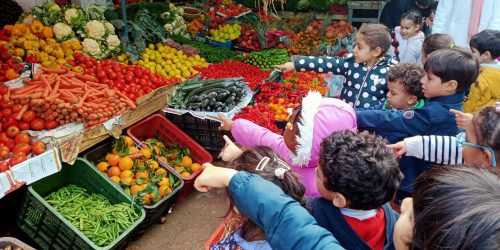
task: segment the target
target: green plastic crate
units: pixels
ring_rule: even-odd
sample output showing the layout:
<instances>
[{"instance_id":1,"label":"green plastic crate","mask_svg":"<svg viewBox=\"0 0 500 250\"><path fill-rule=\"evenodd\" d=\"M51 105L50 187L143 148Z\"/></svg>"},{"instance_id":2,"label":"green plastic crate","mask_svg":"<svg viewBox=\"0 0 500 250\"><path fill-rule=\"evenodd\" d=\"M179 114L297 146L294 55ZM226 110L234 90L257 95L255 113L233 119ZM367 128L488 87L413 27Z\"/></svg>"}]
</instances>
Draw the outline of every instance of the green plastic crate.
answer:
<instances>
[{"instance_id":1,"label":"green plastic crate","mask_svg":"<svg viewBox=\"0 0 500 250\"><path fill-rule=\"evenodd\" d=\"M29 186L18 219L19 227L39 245L43 249L124 249L127 244L131 241L136 231L137 226L145 219L145 212L143 208L134 203L135 210L140 216L131 227L124 232L106 247L98 247L61 215L50 205L43 198L55 191L70 184L73 184L86 189L90 192L100 194L104 196L113 204L122 202L131 203L132 201L107 178L102 178L98 170L93 167L90 162L82 158L78 158L73 166L65 164L60 172L38 181Z\"/></svg>"}]
</instances>

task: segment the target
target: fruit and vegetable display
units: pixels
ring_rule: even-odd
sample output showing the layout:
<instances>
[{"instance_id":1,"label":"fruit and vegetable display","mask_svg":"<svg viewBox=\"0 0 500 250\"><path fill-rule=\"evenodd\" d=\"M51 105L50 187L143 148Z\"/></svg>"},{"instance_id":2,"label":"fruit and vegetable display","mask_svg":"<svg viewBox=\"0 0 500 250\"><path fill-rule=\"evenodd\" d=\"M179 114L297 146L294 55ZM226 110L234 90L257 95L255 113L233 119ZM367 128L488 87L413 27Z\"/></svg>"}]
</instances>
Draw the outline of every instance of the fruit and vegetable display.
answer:
<instances>
[{"instance_id":1,"label":"fruit and vegetable display","mask_svg":"<svg viewBox=\"0 0 500 250\"><path fill-rule=\"evenodd\" d=\"M189 176L200 169L201 169L201 164L193 161L190 155L190 150L186 147L180 147L177 143L169 141L165 141L161 139L157 138L148 138L142 143L152 150L153 156L157 160L165 163L172 167L175 171L185 178Z\"/></svg>"},{"instance_id":2,"label":"fruit and vegetable display","mask_svg":"<svg viewBox=\"0 0 500 250\"><path fill-rule=\"evenodd\" d=\"M109 178L124 189L126 193L136 197L136 201L140 204L149 205L156 203L172 192L181 183L181 179L176 180L172 174L159 164L155 156L168 151L168 147L160 141L155 141L155 144L147 144L151 147L138 148L130 137L126 136L121 136L120 138L113 140L112 146L110 152L95 166L102 172L106 173Z\"/></svg>"},{"instance_id":3,"label":"fruit and vegetable display","mask_svg":"<svg viewBox=\"0 0 500 250\"><path fill-rule=\"evenodd\" d=\"M266 71L271 70L276 66L290 61L290 58L286 50L280 49L268 49L270 50L265 50L252 52L248 54L245 54L245 59L242 61L248 64L254 65L259 67Z\"/></svg>"},{"instance_id":4,"label":"fruit and vegetable display","mask_svg":"<svg viewBox=\"0 0 500 250\"><path fill-rule=\"evenodd\" d=\"M18 62L14 62L13 58L12 57L3 46L0 45L0 82L4 82L6 81L15 79L19 77L19 75L25 67L22 63Z\"/></svg>"},{"instance_id":5,"label":"fruit and vegetable display","mask_svg":"<svg viewBox=\"0 0 500 250\"><path fill-rule=\"evenodd\" d=\"M227 61L227 60L220 63L215 63L211 64L206 68L199 69L199 71L205 79L211 79L228 78L243 77L243 81L247 83L250 89L253 89L260 83L269 76L269 73L264 71L259 67L247 64L240 61Z\"/></svg>"},{"instance_id":6,"label":"fruit and vegetable display","mask_svg":"<svg viewBox=\"0 0 500 250\"><path fill-rule=\"evenodd\" d=\"M216 29L210 29L209 32L210 36L207 37L211 39L220 42L224 42L237 39L241 34L241 26L237 23L233 23L235 24L229 24L221 25Z\"/></svg>"},{"instance_id":7,"label":"fruit and vegetable display","mask_svg":"<svg viewBox=\"0 0 500 250\"><path fill-rule=\"evenodd\" d=\"M43 199L50 205L75 227L97 246L102 247L107 246L116 239L124 232L132 226L139 217L131 204L124 203L112 204L107 198L102 195L94 193L89 193L86 189L73 185L68 185L50 194Z\"/></svg>"},{"instance_id":8,"label":"fruit and vegetable display","mask_svg":"<svg viewBox=\"0 0 500 250\"><path fill-rule=\"evenodd\" d=\"M174 41L183 45L188 45L197 49L200 56L206 59L207 63L219 63L225 60L240 60L240 55L236 52L227 48L217 47L211 46L195 40L193 40L178 36L174 36L173 39Z\"/></svg>"},{"instance_id":9,"label":"fruit and vegetable display","mask_svg":"<svg viewBox=\"0 0 500 250\"><path fill-rule=\"evenodd\" d=\"M245 89L248 85L242 81L242 78L226 78L202 80L198 76L197 78L183 82L177 89L175 94L170 103L171 108L184 109L196 111L223 112L227 112L231 110L241 101L245 94Z\"/></svg>"}]
</instances>

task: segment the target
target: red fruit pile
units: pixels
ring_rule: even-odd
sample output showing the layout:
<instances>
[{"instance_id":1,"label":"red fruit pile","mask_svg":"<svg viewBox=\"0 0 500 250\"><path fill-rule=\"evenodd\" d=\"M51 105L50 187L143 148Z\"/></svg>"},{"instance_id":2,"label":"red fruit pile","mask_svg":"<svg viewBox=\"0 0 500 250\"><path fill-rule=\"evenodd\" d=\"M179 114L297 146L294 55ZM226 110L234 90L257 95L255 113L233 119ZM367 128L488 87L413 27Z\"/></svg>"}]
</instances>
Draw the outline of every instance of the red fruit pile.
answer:
<instances>
[{"instance_id":1,"label":"red fruit pile","mask_svg":"<svg viewBox=\"0 0 500 250\"><path fill-rule=\"evenodd\" d=\"M46 151L46 146L44 142L40 141L36 141L32 142L31 137L26 133L21 133L17 126L12 125L8 127L4 130L0 130L0 172L3 172L7 170L11 167L20 163L28 159L28 155L37 155L41 154Z\"/></svg>"},{"instance_id":2,"label":"red fruit pile","mask_svg":"<svg viewBox=\"0 0 500 250\"><path fill-rule=\"evenodd\" d=\"M207 79L234 78L235 77L243 77L243 81L249 83L249 88L253 89L255 87L259 84L263 82L264 79L268 78L269 74L263 71L260 67L247 64L240 61L227 61L227 60L220 63L211 64L205 68L198 68L196 69Z\"/></svg>"}]
</instances>

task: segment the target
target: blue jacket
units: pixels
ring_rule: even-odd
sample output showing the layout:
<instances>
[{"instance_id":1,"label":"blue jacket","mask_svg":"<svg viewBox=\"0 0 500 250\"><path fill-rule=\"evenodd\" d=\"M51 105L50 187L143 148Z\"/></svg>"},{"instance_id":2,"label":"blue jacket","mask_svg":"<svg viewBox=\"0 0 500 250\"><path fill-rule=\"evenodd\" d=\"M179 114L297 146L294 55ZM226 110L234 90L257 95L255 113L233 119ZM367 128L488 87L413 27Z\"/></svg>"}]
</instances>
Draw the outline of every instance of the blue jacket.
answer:
<instances>
[{"instance_id":1,"label":"blue jacket","mask_svg":"<svg viewBox=\"0 0 500 250\"><path fill-rule=\"evenodd\" d=\"M422 108L411 111L404 111L362 110L357 110L357 115L358 129L371 131L382 136L391 143L400 141L407 137L418 135L447 135L452 136L458 134L459 131L457 127L454 114L449 111L451 109L462 110L462 105L464 98L464 93L459 93L449 96L444 96L428 99ZM411 193L413 182L418 176L430 167L429 163L422 160L411 157L403 157L399 162L401 170L404 176L400 189L406 192Z\"/></svg>"},{"instance_id":2,"label":"blue jacket","mask_svg":"<svg viewBox=\"0 0 500 250\"><path fill-rule=\"evenodd\" d=\"M350 54L345 57L323 57L301 56L295 57L294 62L296 71L315 71L321 73L330 72L337 75L343 75L345 78L340 96L340 99L346 102L350 105L356 108L370 108L384 102L388 91L387 84L387 75L390 67L398 62L389 56L382 57L379 62L372 67L368 67L366 63L360 64L356 63L353 55Z\"/></svg>"},{"instance_id":3,"label":"blue jacket","mask_svg":"<svg viewBox=\"0 0 500 250\"><path fill-rule=\"evenodd\" d=\"M315 220L304 207L284 193L281 188L257 175L247 173L240 170L231 180L228 189L231 195L234 199L236 205L240 212L249 218L265 231L267 240L273 249L343 249L330 232L318 225Z\"/></svg>"},{"instance_id":4,"label":"blue jacket","mask_svg":"<svg viewBox=\"0 0 500 250\"><path fill-rule=\"evenodd\" d=\"M347 249L351 249L370 250L371 248L350 226L343 216L339 208L335 207L332 202L321 198L316 198L312 200L311 211L318 224L331 232L338 240L343 247ZM382 206L386 220L385 231L385 237L384 250L390 250L395 249L393 239L394 227L396 222L399 217L398 213L394 211L388 203L387 203Z\"/></svg>"}]
</instances>

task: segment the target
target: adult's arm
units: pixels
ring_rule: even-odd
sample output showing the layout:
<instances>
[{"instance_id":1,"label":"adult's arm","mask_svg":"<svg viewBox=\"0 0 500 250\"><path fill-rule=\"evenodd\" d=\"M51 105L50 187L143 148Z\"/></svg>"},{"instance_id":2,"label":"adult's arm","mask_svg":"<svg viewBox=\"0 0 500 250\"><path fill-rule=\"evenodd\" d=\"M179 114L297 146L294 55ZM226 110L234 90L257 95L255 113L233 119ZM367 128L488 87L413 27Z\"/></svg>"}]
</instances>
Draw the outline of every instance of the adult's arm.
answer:
<instances>
[{"instance_id":1,"label":"adult's arm","mask_svg":"<svg viewBox=\"0 0 500 250\"><path fill-rule=\"evenodd\" d=\"M273 249L343 249L333 235L325 229L319 226L315 220L304 207L284 193L281 188L270 182L265 180L259 176L240 171L230 179L228 190L234 199L237 207L241 213L248 217L265 231L267 240Z\"/></svg>"},{"instance_id":2,"label":"adult's arm","mask_svg":"<svg viewBox=\"0 0 500 250\"><path fill-rule=\"evenodd\" d=\"M492 12L491 15L491 19L489 20L488 27L486 28L496 30L500 30L500 13L497 12L500 10L500 0L495 0L493 4Z\"/></svg>"},{"instance_id":3,"label":"adult's arm","mask_svg":"<svg viewBox=\"0 0 500 250\"><path fill-rule=\"evenodd\" d=\"M443 33L445 32L445 26L448 18L453 7L453 1L451 0L440 0L438 4L438 5L433 23L432 30L432 34Z\"/></svg>"}]
</instances>

